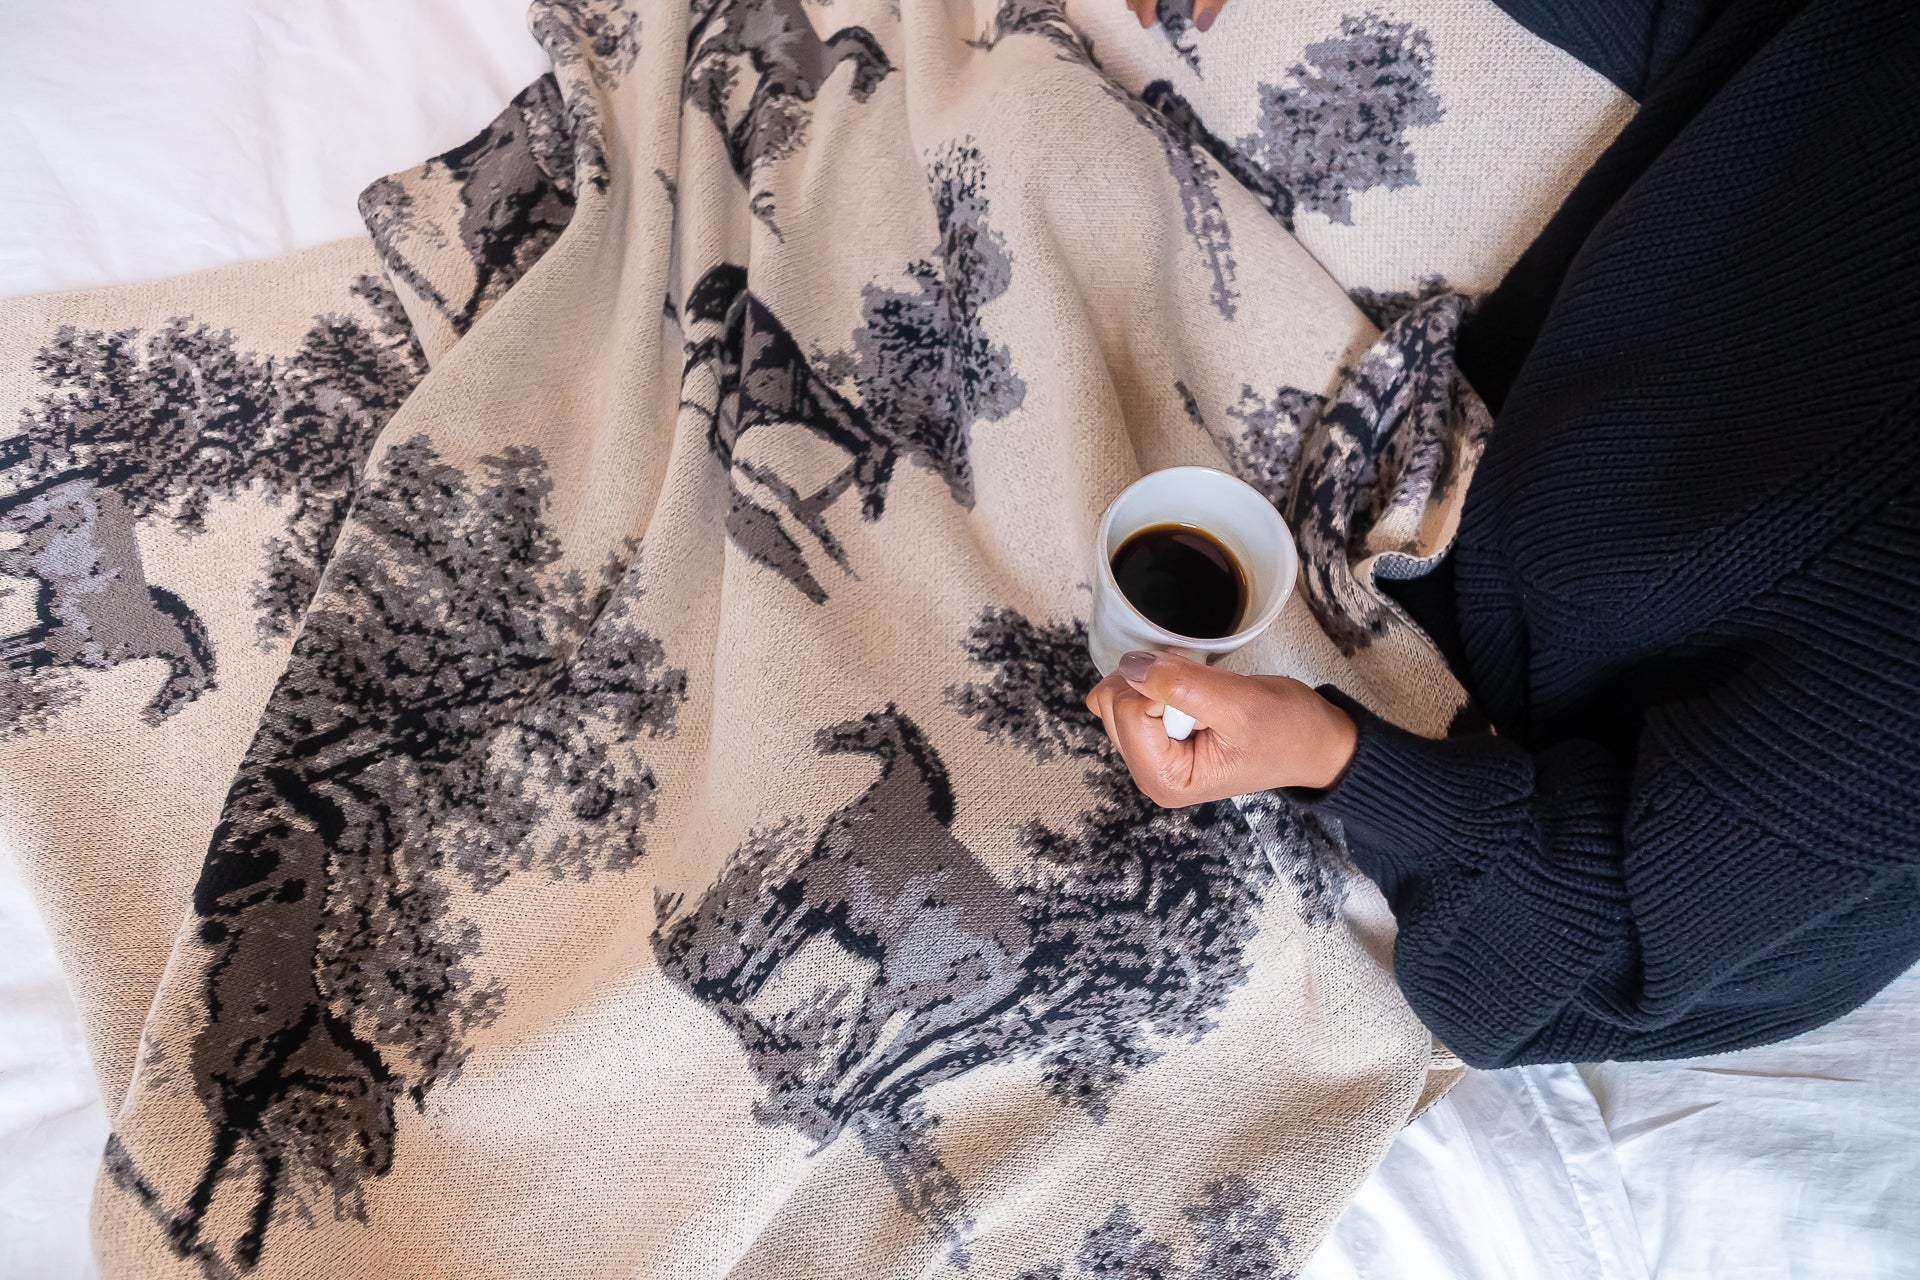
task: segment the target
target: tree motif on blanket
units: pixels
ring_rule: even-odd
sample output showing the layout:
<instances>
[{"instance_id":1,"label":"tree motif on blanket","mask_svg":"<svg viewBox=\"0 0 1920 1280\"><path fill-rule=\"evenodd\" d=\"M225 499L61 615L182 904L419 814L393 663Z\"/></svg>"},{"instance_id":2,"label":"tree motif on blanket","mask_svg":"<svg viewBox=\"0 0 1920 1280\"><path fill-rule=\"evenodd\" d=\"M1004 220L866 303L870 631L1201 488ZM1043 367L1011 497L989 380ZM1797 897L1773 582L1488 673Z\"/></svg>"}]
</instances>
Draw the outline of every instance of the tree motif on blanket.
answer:
<instances>
[{"instance_id":1,"label":"tree motif on blanket","mask_svg":"<svg viewBox=\"0 0 1920 1280\"><path fill-rule=\"evenodd\" d=\"M605 192L610 180L610 166L599 102L589 85L610 91L618 88L638 63L643 26L633 0L536 0L527 14L529 29L548 55L565 87L560 96L565 125L554 130L570 143L570 157L578 185Z\"/></svg>"},{"instance_id":2,"label":"tree motif on blanket","mask_svg":"<svg viewBox=\"0 0 1920 1280\"><path fill-rule=\"evenodd\" d=\"M964 142L938 150L928 170L940 240L938 256L909 264L907 290L869 284L863 291L863 325L852 334L853 351L813 362L770 308L749 290L745 269L724 263L705 272L680 309L688 336L681 405L707 417L709 447L728 472L731 490L727 527L730 538L749 559L776 571L817 604L828 597L807 552L788 524L842 571L854 572L846 551L825 520L828 511L850 488L859 494L862 519L880 519L897 465L902 457L943 477L956 501L970 507L974 498L968 442L975 422L998 420L1024 403L1026 384L1012 369L1010 351L987 337L980 309L1006 292L1013 266L1002 237L988 225L982 157ZM744 438L756 428L794 422L848 457L843 467L810 493L786 479L774 465L753 458Z\"/></svg>"},{"instance_id":3,"label":"tree motif on blanket","mask_svg":"<svg viewBox=\"0 0 1920 1280\"><path fill-rule=\"evenodd\" d=\"M1063 825L1035 819L1018 836L1031 861L1006 880L953 833L959 794L945 762L915 721L892 706L819 731L818 751L872 756L878 771L866 790L817 822L796 817L756 831L731 857L716 882L693 900L662 896L654 949L669 978L722 1018L737 1036L766 1092L755 1113L762 1122L790 1128L825 1146L850 1129L890 1177L903 1205L957 1240L970 1229L964 1198L940 1159L928 1090L985 1064L1031 1058L1051 1095L1099 1122L1125 1078L1176 1041L1206 1035L1217 1009L1247 975L1246 947L1274 872L1232 805L1215 804L1177 812L1154 808L1133 786L1081 698L1095 677L1081 624L1036 625L1011 610L988 610L967 638L968 654L992 676L948 690L948 701L994 741L1018 746L1039 761L1065 759L1085 764L1086 807Z\"/></svg>"},{"instance_id":4,"label":"tree motif on blanket","mask_svg":"<svg viewBox=\"0 0 1920 1280\"><path fill-rule=\"evenodd\" d=\"M1352 195L1375 188L1396 189L1417 184L1413 154L1406 136L1410 129L1439 123L1444 111L1432 87L1433 44L1425 31L1369 13L1342 18L1338 34L1307 46L1303 60L1290 69L1287 84L1261 84L1256 128L1235 145L1248 162L1280 184L1298 207L1326 215L1333 223L1352 223Z\"/></svg>"},{"instance_id":5,"label":"tree motif on blanket","mask_svg":"<svg viewBox=\"0 0 1920 1280\"><path fill-rule=\"evenodd\" d=\"M589 64L594 74L611 85L617 85L632 69L638 58L642 27L640 15L632 6L632 0L539 0L530 15L530 23L544 43L560 45L561 51L555 62L578 60ZM563 40L552 40L551 36L565 36Z\"/></svg>"},{"instance_id":6,"label":"tree motif on blanket","mask_svg":"<svg viewBox=\"0 0 1920 1280\"><path fill-rule=\"evenodd\" d=\"M1226 460L1232 473L1268 498L1275 506L1285 508L1292 491L1295 470L1308 434L1325 405L1325 397L1286 385L1277 386L1271 395L1264 395L1243 382L1239 397L1224 413L1238 425L1237 429L1222 429L1207 421L1190 389L1179 380L1173 386L1191 423L1214 442Z\"/></svg>"},{"instance_id":7,"label":"tree motif on blanket","mask_svg":"<svg viewBox=\"0 0 1920 1280\"><path fill-rule=\"evenodd\" d=\"M484 312L525 276L570 224L581 187L605 191L612 180L599 104L582 79L615 88L638 62L641 18L621 0L542 0L529 12L530 27L568 83L565 89L554 72L537 78L473 139L409 171L375 180L360 196L358 209L390 275L444 317L456 335L464 335Z\"/></svg>"},{"instance_id":8,"label":"tree motif on blanket","mask_svg":"<svg viewBox=\"0 0 1920 1280\"><path fill-rule=\"evenodd\" d=\"M256 1266L272 1229L292 1218L364 1217L363 1183L388 1171L395 1155L396 1107L403 1097L418 1105L461 1072L467 1035L496 1016L504 992L474 972L480 930L457 914L457 893L487 894L517 872L576 878L629 867L643 855L658 786L639 744L671 733L687 682L634 617L641 590L626 546L593 577L559 567L560 547L544 520L550 485L539 453L515 447L481 460L478 480L442 459L424 436L389 450L363 494L233 788L194 895L206 1015L191 1048L191 1076L211 1131L200 1175L182 1195L170 1196L137 1167L138 1153L117 1147L108 1162L118 1181L149 1204L179 1254L200 1260L211 1274Z\"/></svg>"},{"instance_id":9,"label":"tree motif on blanket","mask_svg":"<svg viewBox=\"0 0 1920 1280\"><path fill-rule=\"evenodd\" d=\"M823 38L816 30L802 0L695 0L682 93L683 105L707 115L723 141L732 171L751 188L759 167L797 152L806 142L814 102L841 63L853 65L848 90L856 101L865 102L894 67L876 38L863 26L847 26ZM771 200L756 196L753 211L771 224ZM744 106L739 105L741 81L750 82Z\"/></svg>"},{"instance_id":10,"label":"tree motif on blanket","mask_svg":"<svg viewBox=\"0 0 1920 1280\"><path fill-rule=\"evenodd\" d=\"M1017 1280L1291 1280L1285 1257L1292 1244L1281 1228L1282 1208L1266 1200L1246 1176L1235 1174L1206 1184L1199 1200L1180 1209L1187 1228L1187 1258L1184 1262L1173 1244L1146 1234L1126 1204L1117 1204L1106 1220L1085 1232L1081 1246L1070 1262L1052 1262L1026 1269Z\"/></svg>"},{"instance_id":11,"label":"tree motif on blanket","mask_svg":"<svg viewBox=\"0 0 1920 1280\"><path fill-rule=\"evenodd\" d=\"M971 508L974 499L969 448L972 427L980 421L997 421L1024 404L1026 384L1012 369L1009 348L990 339L982 325L981 308L1003 295L1011 284L1012 262L1003 237L989 226L984 161L969 139L938 148L927 169L941 241L937 258L917 260L906 269L913 286L903 291L869 283L863 290L863 326L853 334L853 376L869 418L883 424L909 459L946 478L956 502Z\"/></svg>"},{"instance_id":12,"label":"tree motif on blanket","mask_svg":"<svg viewBox=\"0 0 1920 1280\"><path fill-rule=\"evenodd\" d=\"M262 641L290 634L317 583L372 439L419 379L423 366L396 301L383 284L364 276L352 288L371 310L371 317L320 315L290 357L265 356L239 350L231 334L181 317L143 339L135 329L112 333L63 328L33 360L46 390L22 412L19 432L0 440L0 531L18 539L0 551L0 575L29 584L34 622L0 641L0 735L35 730L82 695L79 675L145 659L164 662L167 673L142 715L157 724L215 686L216 658L204 620L176 592L149 580L136 533L143 525L163 522L188 537L203 532L215 504L252 490L276 507L283 522L267 543L264 576L254 590Z\"/></svg>"}]
</instances>

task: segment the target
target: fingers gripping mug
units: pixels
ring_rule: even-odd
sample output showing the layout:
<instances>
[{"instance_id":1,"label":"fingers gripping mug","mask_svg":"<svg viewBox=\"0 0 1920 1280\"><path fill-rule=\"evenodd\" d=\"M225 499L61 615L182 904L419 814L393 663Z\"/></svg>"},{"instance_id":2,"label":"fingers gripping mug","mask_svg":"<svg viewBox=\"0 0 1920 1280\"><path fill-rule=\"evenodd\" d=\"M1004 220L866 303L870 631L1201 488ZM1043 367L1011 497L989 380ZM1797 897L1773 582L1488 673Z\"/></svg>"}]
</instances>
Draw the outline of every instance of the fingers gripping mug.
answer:
<instances>
[{"instance_id":1,"label":"fingers gripping mug","mask_svg":"<svg viewBox=\"0 0 1920 1280\"><path fill-rule=\"evenodd\" d=\"M1112 672L1125 652L1142 649L1175 652L1201 662L1213 662L1250 642L1277 618L1295 583L1299 563L1292 537L1274 506L1244 482L1211 467L1185 466L1156 471L1135 482L1113 501L1102 520L1095 545L1097 564L1089 641L1090 655L1103 677ZM1196 726L1193 718L1169 705L1162 719L1168 738L1185 739Z\"/></svg>"}]
</instances>

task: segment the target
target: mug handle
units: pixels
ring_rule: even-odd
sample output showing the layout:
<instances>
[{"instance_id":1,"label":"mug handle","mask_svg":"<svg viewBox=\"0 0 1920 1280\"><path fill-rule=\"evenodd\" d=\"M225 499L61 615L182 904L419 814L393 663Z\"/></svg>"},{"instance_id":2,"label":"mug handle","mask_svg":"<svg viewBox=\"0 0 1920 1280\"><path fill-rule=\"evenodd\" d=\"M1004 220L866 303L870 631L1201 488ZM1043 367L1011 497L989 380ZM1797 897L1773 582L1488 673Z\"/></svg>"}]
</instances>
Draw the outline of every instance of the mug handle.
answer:
<instances>
[{"instance_id":1,"label":"mug handle","mask_svg":"<svg viewBox=\"0 0 1920 1280\"><path fill-rule=\"evenodd\" d=\"M1193 716L1171 705L1163 707L1162 722L1167 739L1175 741L1185 741L1198 725ZM1170 651L1205 665L1209 660L1209 655L1199 651L1174 647Z\"/></svg>"}]
</instances>

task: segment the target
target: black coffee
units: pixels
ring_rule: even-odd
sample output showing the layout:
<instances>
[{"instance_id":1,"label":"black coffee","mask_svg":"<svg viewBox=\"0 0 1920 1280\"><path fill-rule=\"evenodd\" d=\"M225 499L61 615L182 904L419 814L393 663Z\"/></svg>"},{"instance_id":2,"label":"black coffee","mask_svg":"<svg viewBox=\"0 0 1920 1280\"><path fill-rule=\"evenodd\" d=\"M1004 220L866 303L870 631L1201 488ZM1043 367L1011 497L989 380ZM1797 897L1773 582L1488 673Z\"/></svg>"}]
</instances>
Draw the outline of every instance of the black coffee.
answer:
<instances>
[{"instance_id":1,"label":"black coffee","mask_svg":"<svg viewBox=\"0 0 1920 1280\"><path fill-rule=\"evenodd\" d=\"M1116 582L1130 603L1151 622L1173 633L1196 639L1216 639L1233 634L1240 624L1250 594L1245 573L1231 551L1206 531L1185 524L1161 524L1142 529L1128 538L1113 556L1112 568Z\"/></svg>"}]
</instances>

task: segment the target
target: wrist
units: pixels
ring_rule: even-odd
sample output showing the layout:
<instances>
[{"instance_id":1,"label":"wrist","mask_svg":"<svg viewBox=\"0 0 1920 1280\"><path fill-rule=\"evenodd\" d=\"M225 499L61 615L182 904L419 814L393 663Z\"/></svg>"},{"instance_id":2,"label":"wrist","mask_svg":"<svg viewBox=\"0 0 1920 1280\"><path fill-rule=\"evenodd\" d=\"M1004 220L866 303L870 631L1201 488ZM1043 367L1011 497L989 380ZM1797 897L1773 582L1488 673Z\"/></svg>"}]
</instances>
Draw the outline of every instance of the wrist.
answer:
<instances>
[{"instance_id":1,"label":"wrist","mask_svg":"<svg viewBox=\"0 0 1920 1280\"><path fill-rule=\"evenodd\" d=\"M1315 716L1318 723L1314 731L1306 737L1312 748L1303 754L1299 779L1288 785L1313 790L1325 790L1333 786L1345 772L1357 749L1358 729L1354 720L1345 710L1315 692Z\"/></svg>"}]
</instances>

